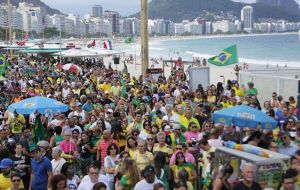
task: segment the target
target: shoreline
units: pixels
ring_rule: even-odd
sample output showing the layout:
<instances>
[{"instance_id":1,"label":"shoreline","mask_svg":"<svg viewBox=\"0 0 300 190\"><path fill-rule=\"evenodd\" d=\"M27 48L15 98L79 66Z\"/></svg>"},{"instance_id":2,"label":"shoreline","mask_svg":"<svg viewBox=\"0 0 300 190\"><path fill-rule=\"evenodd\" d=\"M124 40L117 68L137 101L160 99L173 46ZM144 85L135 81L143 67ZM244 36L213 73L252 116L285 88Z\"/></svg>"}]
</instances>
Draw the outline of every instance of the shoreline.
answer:
<instances>
[{"instance_id":1,"label":"shoreline","mask_svg":"<svg viewBox=\"0 0 300 190\"><path fill-rule=\"evenodd\" d=\"M155 59L162 57L168 57L168 55L162 51L162 55L151 55L152 50L157 50L160 42L173 41L193 40L198 39L206 39L231 38L242 37L265 36L274 36L295 35L299 33L295 32L287 32L285 33L276 33L254 34L238 34L222 35L200 36L167 36L153 37L149 38L149 57ZM265 68L268 66L279 67L285 67L286 65L290 68L300 68L300 61L297 60L293 61L269 59L268 60L251 58L239 57L239 64L247 63L253 65L259 65ZM215 55L205 54L205 53L189 51L188 50L182 53L186 54L184 60L191 61L194 57L205 58L209 58ZM130 47L120 43L115 46L123 49L127 47L128 53L127 51L125 55L134 54ZM140 48L139 38L133 45L137 54L139 54Z\"/></svg>"},{"instance_id":2,"label":"shoreline","mask_svg":"<svg viewBox=\"0 0 300 190\"><path fill-rule=\"evenodd\" d=\"M185 40L201 39L205 39L222 38L241 37L245 37L264 36L276 36L285 35L298 34L298 32L286 32L282 33L271 33L253 34L229 34L211 35L202 35L184 36L165 36L153 37L149 37L149 43L152 42L170 41ZM137 38L140 39L140 38L141 37Z\"/></svg>"}]
</instances>

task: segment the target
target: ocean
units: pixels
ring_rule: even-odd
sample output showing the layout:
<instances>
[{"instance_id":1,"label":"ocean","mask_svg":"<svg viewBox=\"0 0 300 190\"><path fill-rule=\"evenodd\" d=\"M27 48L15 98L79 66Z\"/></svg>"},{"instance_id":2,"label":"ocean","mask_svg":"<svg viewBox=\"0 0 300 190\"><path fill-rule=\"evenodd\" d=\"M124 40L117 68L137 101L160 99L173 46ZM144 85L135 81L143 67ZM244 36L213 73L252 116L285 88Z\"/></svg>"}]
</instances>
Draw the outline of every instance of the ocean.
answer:
<instances>
[{"instance_id":1,"label":"ocean","mask_svg":"<svg viewBox=\"0 0 300 190\"><path fill-rule=\"evenodd\" d=\"M244 63L242 62L257 64L268 65L274 65L285 66L283 65L300 67L300 37L296 34L281 34L259 35L254 35L244 36L246 35L236 36L238 35L221 37L219 36L213 37L213 36L201 38L172 40L154 41L149 43L149 51L150 57L161 57L164 59L175 59L180 56L185 60L192 60L193 56L207 58L219 54L221 50L231 45L236 44L238 49L239 62ZM140 51L140 45L136 44L137 45L128 45L127 50L131 48L130 53L133 54Z\"/></svg>"}]
</instances>

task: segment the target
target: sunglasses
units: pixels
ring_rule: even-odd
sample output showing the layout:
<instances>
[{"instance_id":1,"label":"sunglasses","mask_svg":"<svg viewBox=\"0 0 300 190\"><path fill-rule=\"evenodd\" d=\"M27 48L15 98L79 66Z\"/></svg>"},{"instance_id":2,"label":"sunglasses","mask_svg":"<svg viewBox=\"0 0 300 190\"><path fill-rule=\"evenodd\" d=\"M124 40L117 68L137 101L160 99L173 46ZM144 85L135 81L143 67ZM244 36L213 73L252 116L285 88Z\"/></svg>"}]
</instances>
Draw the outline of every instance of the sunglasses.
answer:
<instances>
[{"instance_id":1,"label":"sunglasses","mask_svg":"<svg viewBox=\"0 0 300 190\"><path fill-rule=\"evenodd\" d=\"M152 141L153 141L153 138L147 138L147 140Z\"/></svg>"},{"instance_id":2,"label":"sunglasses","mask_svg":"<svg viewBox=\"0 0 300 190\"><path fill-rule=\"evenodd\" d=\"M182 150L182 148L176 148L176 150Z\"/></svg>"},{"instance_id":3,"label":"sunglasses","mask_svg":"<svg viewBox=\"0 0 300 190\"><path fill-rule=\"evenodd\" d=\"M150 124L144 124L144 126L150 126Z\"/></svg>"},{"instance_id":4,"label":"sunglasses","mask_svg":"<svg viewBox=\"0 0 300 190\"><path fill-rule=\"evenodd\" d=\"M13 182L20 182L22 180L18 179L14 179L14 180L11 181Z\"/></svg>"},{"instance_id":5,"label":"sunglasses","mask_svg":"<svg viewBox=\"0 0 300 190\"><path fill-rule=\"evenodd\" d=\"M177 156L177 159L184 158L184 156L182 154L181 156Z\"/></svg>"}]
</instances>

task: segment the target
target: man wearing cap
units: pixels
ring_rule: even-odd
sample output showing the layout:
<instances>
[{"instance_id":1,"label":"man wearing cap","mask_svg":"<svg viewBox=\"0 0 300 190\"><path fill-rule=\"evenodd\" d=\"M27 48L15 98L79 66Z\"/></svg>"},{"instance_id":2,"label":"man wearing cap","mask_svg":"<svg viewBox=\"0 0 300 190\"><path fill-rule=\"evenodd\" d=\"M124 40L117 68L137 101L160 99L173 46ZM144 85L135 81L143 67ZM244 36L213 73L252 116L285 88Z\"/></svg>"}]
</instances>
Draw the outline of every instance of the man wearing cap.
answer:
<instances>
[{"instance_id":1,"label":"man wearing cap","mask_svg":"<svg viewBox=\"0 0 300 190\"><path fill-rule=\"evenodd\" d=\"M284 132L282 136L281 135L281 139L283 143L283 144L279 149L279 153L291 156L293 156L299 149L292 141L291 143L290 134L289 132Z\"/></svg>"},{"instance_id":2,"label":"man wearing cap","mask_svg":"<svg viewBox=\"0 0 300 190\"><path fill-rule=\"evenodd\" d=\"M31 161L31 167L32 171L31 176L30 186L32 190L45 190L50 184L51 179L53 175L52 170L52 165L49 159L43 156L43 154L41 150L38 146L35 146L31 151L33 158Z\"/></svg>"},{"instance_id":3,"label":"man wearing cap","mask_svg":"<svg viewBox=\"0 0 300 190\"><path fill-rule=\"evenodd\" d=\"M78 102L77 107L76 111L75 111L73 116L77 116L81 118L81 123L84 125L86 123L87 117L87 113L82 109L82 105L83 104L79 103Z\"/></svg>"},{"instance_id":4,"label":"man wearing cap","mask_svg":"<svg viewBox=\"0 0 300 190\"><path fill-rule=\"evenodd\" d=\"M156 178L155 168L151 165L149 165L145 167L145 168L142 172L142 177L143 175L144 179L140 181L135 185L134 190L153 190L154 186L155 185L159 183L163 184L164 183Z\"/></svg>"},{"instance_id":5,"label":"man wearing cap","mask_svg":"<svg viewBox=\"0 0 300 190\"><path fill-rule=\"evenodd\" d=\"M11 187L12 184L11 177L12 172L13 160L12 160L8 158L5 158L1 160L0 167L2 173L0 175L0 190L6 190ZM23 187L23 183L21 183L22 188Z\"/></svg>"}]
</instances>

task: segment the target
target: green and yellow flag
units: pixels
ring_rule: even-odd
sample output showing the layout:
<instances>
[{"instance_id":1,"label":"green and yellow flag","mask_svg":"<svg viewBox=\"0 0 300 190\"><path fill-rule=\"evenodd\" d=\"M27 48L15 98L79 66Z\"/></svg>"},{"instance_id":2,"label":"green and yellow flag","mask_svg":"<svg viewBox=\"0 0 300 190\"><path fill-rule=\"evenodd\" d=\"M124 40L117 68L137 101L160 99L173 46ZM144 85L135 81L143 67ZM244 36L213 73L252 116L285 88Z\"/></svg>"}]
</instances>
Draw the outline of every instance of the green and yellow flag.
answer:
<instances>
[{"instance_id":1,"label":"green and yellow flag","mask_svg":"<svg viewBox=\"0 0 300 190\"><path fill-rule=\"evenodd\" d=\"M237 49L236 45L233 45L225 49L223 49L221 53L217 56L212 57L208 59L208 62L217 66L225 66L233 64L238 63Z\"/></svg>"},{"instance_id":2,"label":"green and yellow flag","mask_svg":"<svg viewBox=\"0 0 300 190\"><path fill-rule=\"evenodd\" d=\"M2 55L4 54L0 53L0 71L5 71L7 66L8 66L8 64L6 58Z\"/></svg>"}]
</instances>

